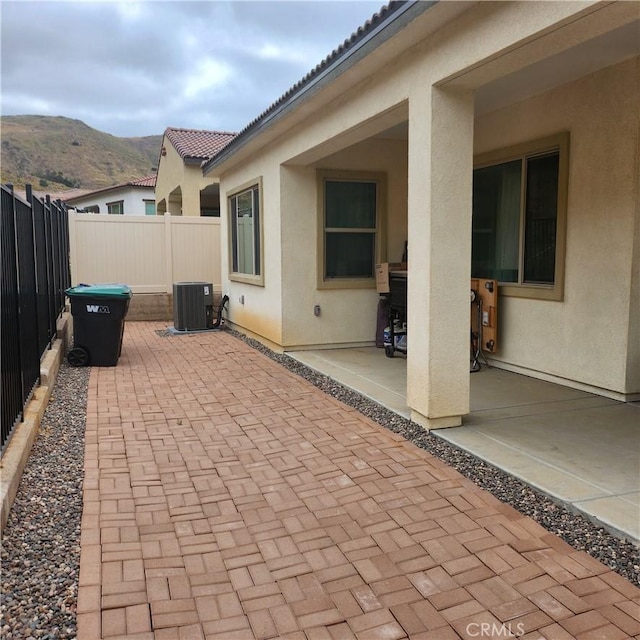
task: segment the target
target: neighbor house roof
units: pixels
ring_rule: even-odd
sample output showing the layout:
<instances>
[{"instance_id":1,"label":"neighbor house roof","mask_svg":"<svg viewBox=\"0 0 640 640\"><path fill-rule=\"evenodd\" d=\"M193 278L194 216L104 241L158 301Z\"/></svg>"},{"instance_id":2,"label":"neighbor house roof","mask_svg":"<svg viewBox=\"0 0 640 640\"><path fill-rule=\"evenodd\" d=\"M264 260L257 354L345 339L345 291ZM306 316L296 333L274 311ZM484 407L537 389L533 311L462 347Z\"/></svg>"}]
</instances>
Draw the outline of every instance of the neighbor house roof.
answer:
<instances>
[{"instance_id":1,"label":"neighbor house roof","mask_svg":"<svg viewBox=\"0 0 640 640\"><path fill-rule=\"evenodd\" d=\"M237 134L234 139L209 160L203 163L204 172L222 162L283 114L292 108L295 102L309 90L329 82L345 68L344 62L350 61L354 64L378 46L380 42L392 35L414 17L436 4L440 0L392 0L369 19L356 31L303 78L299 81L261 114Z\"/></svg>"},{"instance_id":2,"label":"neighbor house roof","mask_svg":"<svg viewBox=\"0 0 640 640\"><path fill-rule=\"evenodd\" d=\"M237 134L229 132L174 128L170 127L165 130L165 136L172 144L183 160L196 160L200 162L210 159L230 142Z\"/></svg>"},{"instance_id":3,"label":"neighbor house roof","mask_svg":"<svg viewBox=\"0 0 640 640\"><path fill-rule=\"evenodd\" d=\"M153 174L148 176L131 181L125 184L124 186L130 186L151 187L156 187L156 181L157 175Z\"/></svg>"},{"instance_id":4,"label":"neighbor house roof","mask_svg":"<svg viewBox=\"0 0 640 640\"><path fill-rule=\"evenodd\" d=\"M68 203L74 200L83 199L89 196L100 194L114 190L130 187L155 188L156 182L156 174L152 174L147 176L119 184L92 191L88 190L70 190L56 194L61 201Z\"/></svg>"}]
</instances>

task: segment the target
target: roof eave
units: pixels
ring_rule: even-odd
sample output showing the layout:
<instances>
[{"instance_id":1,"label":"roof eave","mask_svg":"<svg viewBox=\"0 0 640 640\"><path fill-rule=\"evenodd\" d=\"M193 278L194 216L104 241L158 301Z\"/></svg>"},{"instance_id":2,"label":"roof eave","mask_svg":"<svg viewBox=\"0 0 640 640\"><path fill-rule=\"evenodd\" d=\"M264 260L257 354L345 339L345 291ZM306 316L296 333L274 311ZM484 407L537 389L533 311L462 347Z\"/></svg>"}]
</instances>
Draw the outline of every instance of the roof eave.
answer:
<instances>
[{"instance_id":1,"label":"roof eave","mask_svg":"<svg viewBox=\"0 0 640 640\"><path fill-rule=\"evenodd\" d=\"M93 191L90 191L82 195L76 196L63 200L63 202L68 203L78 200L82 200L91 197L105 194L109 192L115 192L130 189L146 189L155 190L155 186L126 184L119 185L115 185L111 187L107 187Z\"/></svg>"},{"instance_id":2,"label":"roof eave","mask_svg":"<svg viewBox=\"0 0 640 640\"><path fill-rule=\"evenodd\" d=\"M439 2L441 0L409 0L385 19L351 47L333 61L324 69L270 112L260 119L244 133L240 134L222 150L202 166L203 175L206 175L213 169L221 165L259 136L267 129L294 109L303 101L347 71L379 46L394 36L413 20Z\"/></svg>"}]
</instances>

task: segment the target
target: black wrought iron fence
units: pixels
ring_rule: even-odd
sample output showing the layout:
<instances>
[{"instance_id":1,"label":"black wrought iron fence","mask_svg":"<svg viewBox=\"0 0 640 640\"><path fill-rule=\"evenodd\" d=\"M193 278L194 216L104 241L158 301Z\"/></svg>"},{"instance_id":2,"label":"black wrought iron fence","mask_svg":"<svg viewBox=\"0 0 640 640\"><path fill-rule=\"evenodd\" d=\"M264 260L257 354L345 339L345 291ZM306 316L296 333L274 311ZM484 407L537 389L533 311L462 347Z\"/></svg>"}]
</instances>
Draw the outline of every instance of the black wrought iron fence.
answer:
<instances>
[{"instance_id":1,"label":"black wrought iron fence","mask_svg":"<svg viewBox=\"0 0 640 640\"><path fill-rule=\"evenodd\" d=\"M48 196L44 200L33 197L31 186L27 186L26 201L16 195L10 185L1 185L0 217L0 288L1 436L0 448L4 449L13 429L24 418L24 409L40 380L40 360L55 338L57 320L64 308L65 297L64 290L70 286L68 219L66 207L59 202L55 203Z\"/></svg>"}]
</instances>

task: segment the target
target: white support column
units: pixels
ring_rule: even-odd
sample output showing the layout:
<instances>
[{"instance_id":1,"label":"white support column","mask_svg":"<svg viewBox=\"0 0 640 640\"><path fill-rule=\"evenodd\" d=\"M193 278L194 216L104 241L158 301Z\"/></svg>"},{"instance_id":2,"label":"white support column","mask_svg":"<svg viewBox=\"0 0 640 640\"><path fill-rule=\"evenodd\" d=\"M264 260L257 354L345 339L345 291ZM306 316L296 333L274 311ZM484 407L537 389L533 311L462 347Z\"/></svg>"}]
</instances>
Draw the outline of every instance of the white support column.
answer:
<instances>
[{"instance_id":1,"label":"white support column","mask_svg":"<svg viewBox=\"0 0 640 640\"><path fill-rule=\"evenodd\" d=\"M428 86L416 88L410 99L409 116L409 157L408 236L409 243L407 400L413 420L428 429L461 425L462 416L469 412L470 286L472 181L473 157L473 95L470 91L446 90Z\"/></svg>"}]
</instances>

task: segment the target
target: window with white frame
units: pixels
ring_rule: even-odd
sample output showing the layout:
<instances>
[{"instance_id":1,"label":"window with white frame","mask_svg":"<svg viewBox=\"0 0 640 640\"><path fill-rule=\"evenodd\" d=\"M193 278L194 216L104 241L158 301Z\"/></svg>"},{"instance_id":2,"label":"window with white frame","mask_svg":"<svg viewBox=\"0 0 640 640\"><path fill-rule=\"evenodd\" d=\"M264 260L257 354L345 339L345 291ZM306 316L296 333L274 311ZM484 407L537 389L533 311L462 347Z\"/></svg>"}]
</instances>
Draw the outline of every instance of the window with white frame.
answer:
<instances>
[{"instance_id":1,"label":"window with white frame","mask_svg":"<svg viewBox=\"0 0 640 640\"><path fill-rule=\"evenodd\" d=\"M121 201L117 201L109 203L106 203L107 209L108 214L120 215L124 215L124 202L122 199Z\"/></svg>"},{"instance_id":2,"label":"window with white frame","mask_svg":"<svg viewBox=\"0 0 640 640\"><path fill-rule=\"evenodd\" d=\"M233 193L229 198L231 273L238 277L234 279L246 279L254 282L262 279L262 246L260 192L260 184L257 183Z\"/></svg>"},{"instance_id":3,"label":"window with white frame","mask_svg":"<svg viewBox=\"0 0 640 640\"><path fill-rule=\"evenodd\" d=\"M562 135L477 158L473 176L472 277L499 280L502 295L556 299L562 299L566 210L568 135Z\"/></svg>"},{"instance_id":4,"label":"window with white frame","mask_svg":"<svg viewBox=\"0 0 640 640\"><path fill-rule=\"evenodd\" d=\"M340 283L360 284L366 286L373 282L380 243L380 210L382 177L378 175L321 172L322 223L322 279L324 284L340 286Z\"/></svg>"}]
</instances>

